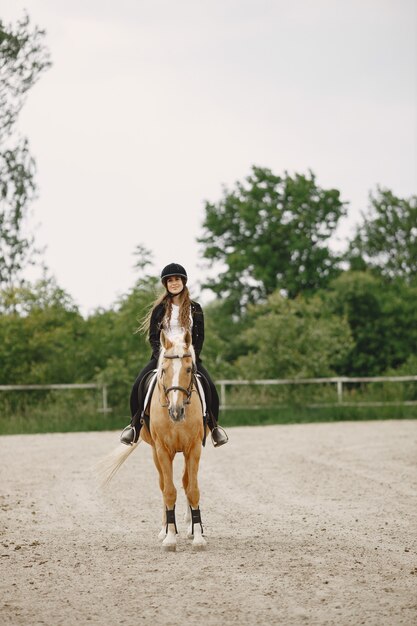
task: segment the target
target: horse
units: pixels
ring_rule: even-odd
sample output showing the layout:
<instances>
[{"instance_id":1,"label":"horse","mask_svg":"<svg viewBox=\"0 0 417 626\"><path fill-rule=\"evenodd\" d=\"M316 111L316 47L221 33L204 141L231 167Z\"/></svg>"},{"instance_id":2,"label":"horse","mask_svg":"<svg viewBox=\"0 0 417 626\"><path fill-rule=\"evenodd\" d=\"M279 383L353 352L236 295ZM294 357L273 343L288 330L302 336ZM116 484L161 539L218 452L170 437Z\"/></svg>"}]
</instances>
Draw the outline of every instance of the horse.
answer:
<instances>
[{"instance_id":1,"label":"horse","mask_svg":"<svg viewBox=\"0 0 417 626\"><path fill-rule=\"evenodd\" d=\"M203 404L197 389L195 353L192 345L190 332L186 331L183 336L170 340L162 329L161 334L161 347L157 370L157 379L150 402L150 420L142 424L139 441L128 448L123 444L106 460L101 464L101 473L105 484L110 480L122 464L142 440L152 446L153 458L159 477L159 485L163 498L163 513L162 526L159 536L164 551L175 551L177 543L177 528L175 514L177 491L173 481L173 461L177 453L184 454L184 465L182 482L188 504L186 518L188 524L187 537L193 539L192 548L197 551L205 549L207 544L203 534L199 504L200 500L200 492L198 482L198 473L203 441L206 427L203 418Z\"/></svg>"}]
</instances>

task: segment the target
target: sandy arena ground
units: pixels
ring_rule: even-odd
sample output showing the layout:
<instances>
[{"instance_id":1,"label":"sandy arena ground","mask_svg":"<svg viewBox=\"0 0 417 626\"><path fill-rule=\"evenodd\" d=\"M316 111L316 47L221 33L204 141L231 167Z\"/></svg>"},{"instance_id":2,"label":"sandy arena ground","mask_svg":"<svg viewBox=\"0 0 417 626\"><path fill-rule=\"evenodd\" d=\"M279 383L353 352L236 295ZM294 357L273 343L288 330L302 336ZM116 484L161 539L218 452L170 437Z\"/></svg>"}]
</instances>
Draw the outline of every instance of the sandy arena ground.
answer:
<instances>
[{"instance_id":1,"label":"sandy arena ground","mask_svg":"<svg viewBox=\"0 0 417 626\"><path fill-rule=\"evenodd\" d=\"M200 469L201 507L209 549L203 553L193 553L184 533L185 498L180 490L177 508L181 535L176 553L162 553L157 537L160 526L161 500L150 448L143 442L127 461L104 494L98 491L89 467L115 447L119 434L114 432L0 437L1 470L0 623L19 625L147 624L156 626L197 625L313 624L328 625L417 625L417 421L387 421L238 428L229 429L230 443L218 450L207 444ZM175 471L179 485L183 460L178 454Z\"/></svg>"}]
</instances>

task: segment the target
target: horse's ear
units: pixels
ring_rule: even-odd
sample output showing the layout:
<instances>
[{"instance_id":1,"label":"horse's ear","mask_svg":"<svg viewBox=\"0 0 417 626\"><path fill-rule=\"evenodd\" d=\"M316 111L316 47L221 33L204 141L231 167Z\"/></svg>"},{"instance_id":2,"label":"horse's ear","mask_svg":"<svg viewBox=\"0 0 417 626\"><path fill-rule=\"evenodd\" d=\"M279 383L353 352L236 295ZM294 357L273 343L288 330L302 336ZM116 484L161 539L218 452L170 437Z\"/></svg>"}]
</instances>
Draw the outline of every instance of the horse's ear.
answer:
<instances>
[{"instance_id":1,"label":"horse's ear","mask_svg":"<svg viewBox=\"0 0 417 626\"><path fill-rule=\"evenodd\" d=\"M192 340L191 334L189 330L188 329L185 333L184 337L184 341L186 345L186 349L188 349L191 344Z\"/></svg>"},{"instance_id":2,"label":"horse's ear","mask_svg":"<svg viewBox=\"0 0 417 626\"><path fill-rule=\"evenodd\" d=\"M168 338L165 333L164 330L161 330L160 338L160 342L162 346L165 350L169 349L173 345L172 343Z\"/></svg>"}]
</instances>

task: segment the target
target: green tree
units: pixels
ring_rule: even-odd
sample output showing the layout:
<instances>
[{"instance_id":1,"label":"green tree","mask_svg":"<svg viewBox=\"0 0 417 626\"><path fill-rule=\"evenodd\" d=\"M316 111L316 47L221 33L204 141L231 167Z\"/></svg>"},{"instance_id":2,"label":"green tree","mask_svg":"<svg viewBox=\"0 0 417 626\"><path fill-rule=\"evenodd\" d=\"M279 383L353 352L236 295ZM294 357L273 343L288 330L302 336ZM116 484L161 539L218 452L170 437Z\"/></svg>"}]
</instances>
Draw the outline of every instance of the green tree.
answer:
<instances>
[{"instance_id":1,"label":"green tree","mask_svg":"<svg viewBox=\"0 0 417 626\"><path fill-rule=\"evenodd\" d=\"M240 339L240 335L247 324L245 317L239 318L233 315L232 303L228 300L215 300L204 307L205 325L205 338L202 353L202 360L213 378L232 378L235 374L233 362L244 352L244 347Z\"/></svg>"},{"instance_id":2,"label":"green tree","mask_svg":"<svg viewBox=\"0 0 417 626\"><path fill-rule=\"evenodd\" d=\"M219 262L222 270L203 286L234 302L236 311L248 302L260 302L277 289L283 290L292 298L305 291L313 291L326 285L338 272L338 258L332 253L327 244L346 208L337 189L323 189L318 186L314 174L276 176L267 168L254 167L244 183L237 182L233 190L224 189L223 199L216 203L206 203L203 237L198 238L203 247L203 256L210 261Z\"/></svg>"},{"instance_id":3,"label":"green tree","mask_svg":"<svg viewBox=\"0 0 417 626\"><path fill-rule=\"evenodd\" d=\"M370 376L383 374L388 368L397 368L413 354L417 354L417 312L415 304L417 300L417 287L408 285L399 280L390 282L369 272L348 271L334 280L327 291L320 294L323 301L335 314L347 318L354 343L346 356L340 372L346 375Z\"/></svg>"},{"instance_id":4,"label":"green tree","mask_svg":"<svg viewBox=\"0 0 417 626\"><path fill-rule=\"evenodd\" d=\"M325 377L334 375L340 368L353 344L350 330L346 319L329 311L317 295L306 300L302 295L292 300L282 296L278 291L270 295L265 303L249 307L249 315L252 320L251 326L242 332L241 339L247 353L237 359L236 366L239 374L245 378L284 378Z\"/></svg>"},{"instance_id":5,"label":"green tree","mask_svg":"<svg viewBox=\"0 0 417 626\"><path fill-rule=\"evenodd\" d=\"M406 199L395 196L390 190L378 188L375 194L370 194L370 206L367 212L362 216L363 222L358 228L355 236L350 246L349 255L352 268L359 268L362 261L362 268L366 265L376 270L385 277L391 279L399 278L409 283L414 281L417 274L417 196L412 196Z\"/></svg>"},{"instance_id":6,"label":"green tree","mask_svg":"<svg viewBox=\"0 0 417 626\"><path fill-rule=\"evenodd\" d=\"M18 115L24 103L28 91L35 83L42 72L50 66L49 52L43 44L44 32L35 26L31 30L29 17L25 15L15 26L6 26L0 20L0 288L10 288L21 281L20 274L32 258L35 250L33 238L25 234L23 230L29 204L34 197L36 189L34 178L35 172L35 163L29 152L27 139L17 136L15 128Z\"/></svg>"},{"instance_id":7,"label":"green tree","mask_svg":"<svg viewBox=\"0 0 417 626\"><path fill-rule=\"evenodd\" d=\"M83 382L81 352L80 347L83 336L84 321L69 295L58 287L52 278L40 281L30 287L26 286L15 292L15 310L0 315L0 367L2 382L13 384Z\"/></svg>"}]
</instances>

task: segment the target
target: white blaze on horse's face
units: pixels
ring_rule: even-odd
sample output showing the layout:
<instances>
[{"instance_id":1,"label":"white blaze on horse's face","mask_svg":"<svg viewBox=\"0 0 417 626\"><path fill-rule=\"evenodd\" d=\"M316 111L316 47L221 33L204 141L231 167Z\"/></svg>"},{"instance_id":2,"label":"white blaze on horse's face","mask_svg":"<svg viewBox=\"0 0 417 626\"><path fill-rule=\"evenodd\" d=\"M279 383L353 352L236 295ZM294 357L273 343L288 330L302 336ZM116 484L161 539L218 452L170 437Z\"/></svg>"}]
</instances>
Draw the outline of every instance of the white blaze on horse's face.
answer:
<instances>
[{"instance_id":1,"label":"white blaze on horse's face","mask_svg":"<svg viewBox=\"0 0 417 626\"><path fill-rule=\"evenodd\" d=\"M185 412L183 402L183 394L179 391L181 368L182 368L181 359L177 358L172 361L173 370L172 385L175 389L171 393L171 400L169 408L170 417L175 421L183 419Z\"/></svg>"},{"instance_id":2,"label":"white blaze on horse's face","mask_svg":"<svg viewBox=\"0 0 417 626\"><path fill-rule=\"evenodd\" d=\"M168 405L168 409L169 415L173 421L179 422L185 419L185 405L189 403L192 389L193 353L190 334L186 333L184 337L173 341L168 341L164 334L161 338L162 345L164 349L161 355L161 378L162 386Z\"/></svg>"}]
</instances>

